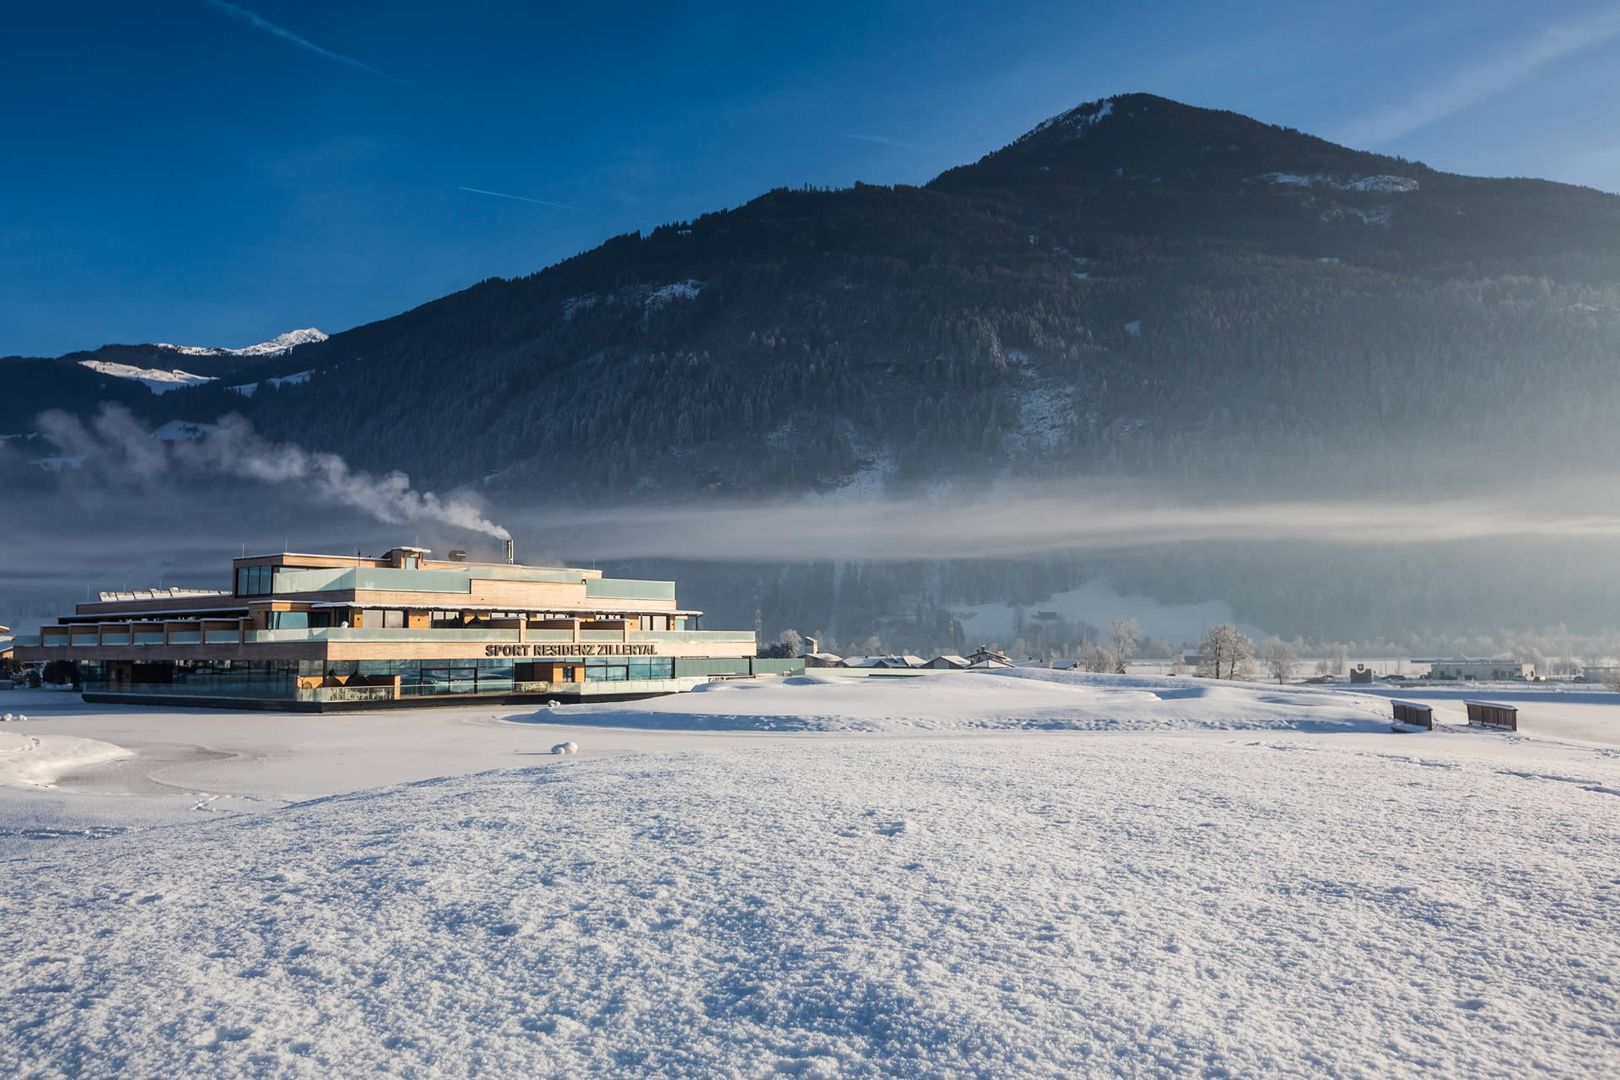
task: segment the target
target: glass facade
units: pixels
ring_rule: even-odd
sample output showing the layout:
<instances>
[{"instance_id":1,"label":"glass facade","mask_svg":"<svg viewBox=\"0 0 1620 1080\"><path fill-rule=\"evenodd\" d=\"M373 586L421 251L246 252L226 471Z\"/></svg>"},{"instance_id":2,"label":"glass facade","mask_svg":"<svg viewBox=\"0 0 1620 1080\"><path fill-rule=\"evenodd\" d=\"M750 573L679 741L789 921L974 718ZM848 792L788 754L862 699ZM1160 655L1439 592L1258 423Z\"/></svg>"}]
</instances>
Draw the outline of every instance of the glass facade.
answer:
<instances>
[{"instance_id":1,"label":"glass facade","mask_svg":"<svg viewBox=\"0 0 1620 1080\"><path fill-rule=\"evenodd\" d=\"M143 696L270 700L383 700L450 695L500 695L518 692L564 692L581 674L586 682L669 680L676 677L673 657L627 658L607 657L548 661L545 665L516 663L509 659L377 661L233 661L227 660L123 661L85 661L79 667L84 692ZM545 669L556 670L560 681L550 683L540 672Z\"/></svg>"},{"instance_id":2,"label":"glass facade","mask_svg":"<svg viewBox=\"0 0 1620 1080\"><path fill-rule=\"evenodd\" d=\"M298 661L177 660L150 662L120 661L81 662L79 672L84 693L98 692L178 697L210 697L256 699L292 699L301 665Z\"/></svg>"},{"instance_id":3,"label":"glass facade","mask_svg":"<svg viewBox=\"0 0 1620 1080\"><path fill-rule=\"evenodd\" d=\"M590 658L583 661L586 681L608 681L673 679L674 658L610 658Z\"/></svg>"}]
</instances>

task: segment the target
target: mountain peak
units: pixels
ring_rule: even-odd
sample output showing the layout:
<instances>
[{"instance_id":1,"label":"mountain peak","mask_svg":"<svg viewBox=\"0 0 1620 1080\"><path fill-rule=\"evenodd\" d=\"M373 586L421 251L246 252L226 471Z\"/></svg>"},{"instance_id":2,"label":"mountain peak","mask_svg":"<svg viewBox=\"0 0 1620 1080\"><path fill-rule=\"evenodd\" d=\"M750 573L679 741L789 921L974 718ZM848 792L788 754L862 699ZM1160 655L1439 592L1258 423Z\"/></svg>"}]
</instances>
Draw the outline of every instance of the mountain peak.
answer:
<instances>
[{"instance_id":1,"label":"mountain peak","mask_svg":"<svg viewBox=\"0 0 1620 1080\"><path fill-rule=\"evenodd\" d=\"M1133 187L1152 186L1160 190L1238 188L1268 174L1362 176L1428 172L1421 166L1341 146L1293 129L1265 123L1232 111L1202 108L1148 93L1129 93L1086 102L1046 120L1006 146L969 165L943 173L934 183L947 188L994 186Z\"/></svg>"}]
</instances>

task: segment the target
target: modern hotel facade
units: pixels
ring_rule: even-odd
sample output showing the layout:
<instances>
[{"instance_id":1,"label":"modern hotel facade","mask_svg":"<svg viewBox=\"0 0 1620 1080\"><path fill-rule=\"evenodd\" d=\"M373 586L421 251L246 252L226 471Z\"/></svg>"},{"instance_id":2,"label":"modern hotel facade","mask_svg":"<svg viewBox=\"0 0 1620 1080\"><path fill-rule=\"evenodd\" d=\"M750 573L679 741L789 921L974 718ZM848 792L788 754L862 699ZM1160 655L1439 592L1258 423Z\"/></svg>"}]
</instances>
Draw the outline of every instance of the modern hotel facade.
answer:
<instances>
[{"instance_id":1,"label":"modern hotel facade","mask_svg":"<svg viewBox=\"0 0 1620 1080\"><path fill-rule=\"evenodd\" d=\"M19 661L73 660L86 700L218 705L315 711L469 701L588 701L678 692L712 680L802 672L803 660L757 660L754 632L700 629L700 612L679 607L673 582L606 578L598 570L469 562L457 551L447 560L430 560L426 549L400 546L377 558L282 553L234 559L231 590L162 589L103 594L33 637L16 640Z\"/></svg>"}]
</instances>

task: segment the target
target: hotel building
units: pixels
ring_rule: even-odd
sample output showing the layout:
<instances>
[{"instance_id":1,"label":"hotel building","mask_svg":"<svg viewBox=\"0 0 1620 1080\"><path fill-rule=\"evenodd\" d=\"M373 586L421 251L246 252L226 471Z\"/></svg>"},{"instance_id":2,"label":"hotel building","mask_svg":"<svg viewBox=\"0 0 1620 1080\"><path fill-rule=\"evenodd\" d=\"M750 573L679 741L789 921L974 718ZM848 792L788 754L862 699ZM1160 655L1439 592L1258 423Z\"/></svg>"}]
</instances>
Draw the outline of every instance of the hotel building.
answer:
<instances>
[{"instance_id":1,"label":"hotel building","mask_svg":"<svg viewBox=\"0 0 1620 1080\"><path fill-rule=\"evenodd\" d=\"M447 560L430 560L426 549L400 546L377 558L282 553L234 559L231 590L160 589L102 594L32 637L16 639L20 661L73 660L85 700L231 706L314 711L469 701L590 701L677 692L714 679L802 672L803 660L757 660L754 632L700 629L700 612L678 607L673 582L606 578L597 570L519 565L506 563L470 563L460 551Z\"/></svg>"}]
</instances>

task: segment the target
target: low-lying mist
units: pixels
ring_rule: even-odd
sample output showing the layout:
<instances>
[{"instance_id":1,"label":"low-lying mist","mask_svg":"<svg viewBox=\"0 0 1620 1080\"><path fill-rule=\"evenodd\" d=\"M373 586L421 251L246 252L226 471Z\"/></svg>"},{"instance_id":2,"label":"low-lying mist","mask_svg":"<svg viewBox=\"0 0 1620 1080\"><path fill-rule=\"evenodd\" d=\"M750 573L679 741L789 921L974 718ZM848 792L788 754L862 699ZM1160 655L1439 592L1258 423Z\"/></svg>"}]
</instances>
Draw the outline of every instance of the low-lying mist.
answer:
<instances>
[{"instance_id":1,"label":"low-lying mist","mask_svg":"<svg viewBox=\"0 0 1620 1080\"><path fill-rule=\"evenodd\" d=\"M1572 512L1548 496L1481 496L1443 500L1366 499L1228 503L1170 498L1146 484L1114 483L1039 487L917 499L857 501L817 498L786 502L575 509L563 514L514 508L508 516L524 534L552 549L588 552L602 559L661 557L699 560L926 559L1016 558L1057 553L1129 551L1150 547L1252 542L1345 545L1439 544L1498 539L1620 539L1620 513L1590 504Z\"/></svg>"}]
</instances>

